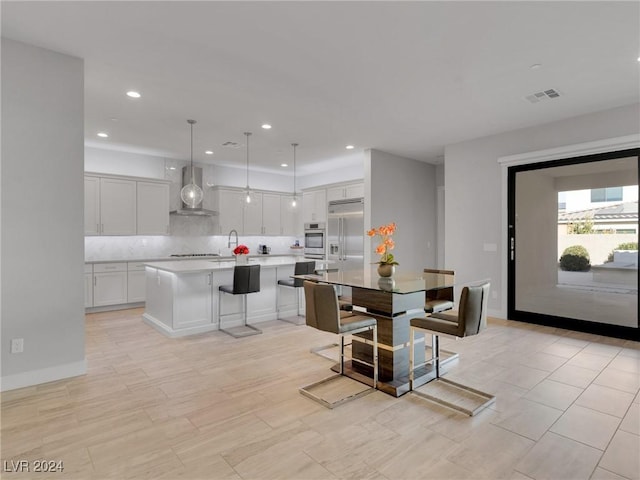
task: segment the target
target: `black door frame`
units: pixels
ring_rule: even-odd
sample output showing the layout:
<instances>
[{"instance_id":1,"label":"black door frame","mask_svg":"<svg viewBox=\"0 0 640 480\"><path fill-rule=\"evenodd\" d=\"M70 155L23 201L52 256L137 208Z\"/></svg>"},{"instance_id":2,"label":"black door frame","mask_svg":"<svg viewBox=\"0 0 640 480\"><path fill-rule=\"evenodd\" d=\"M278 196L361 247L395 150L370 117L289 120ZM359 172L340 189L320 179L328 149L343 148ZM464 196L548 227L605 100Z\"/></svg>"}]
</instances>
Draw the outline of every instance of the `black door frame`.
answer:
<instances>
[{"instance_id":1,"label":"black door frame","mask_svg":"<svg viewBox=\"0 0 640 480\"><path fill-rule=\"evenodd\" d=\"M629 149L547 161L519 165L508 167L507 180L507 188L508 192L507 205L508 210L507 215L508 222L507 227L507 311L509 319L524 322L573 330L607 336L635 340L640 340L640 326L632 327L621 326L556 316L516 310L515 305L515 281L516 275L515 259L517 242L515 228L515 219L516 177L517 173L547 168L608 160L633 156L637 158L639 170L640 171L640 148ZM640 174L637 183L640 185Z\"/></svg>"}]
</instances>

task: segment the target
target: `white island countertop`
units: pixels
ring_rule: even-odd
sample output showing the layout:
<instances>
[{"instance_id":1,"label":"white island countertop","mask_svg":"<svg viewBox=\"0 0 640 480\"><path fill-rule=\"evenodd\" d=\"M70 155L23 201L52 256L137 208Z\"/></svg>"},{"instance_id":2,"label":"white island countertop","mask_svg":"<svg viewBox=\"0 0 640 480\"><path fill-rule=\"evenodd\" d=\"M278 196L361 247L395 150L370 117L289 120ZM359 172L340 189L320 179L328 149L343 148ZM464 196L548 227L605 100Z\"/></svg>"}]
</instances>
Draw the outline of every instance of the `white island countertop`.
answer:
<instances>
[{"instance_id":1,"label":"white island countertop","mask_svg":"<svg viewBox=\"0 0 640 480\"><path fill-rule=\"evenodd\" d=\"M176 260L153 262L145 263L145 266L177 274L182 273L192 273L206 271L229 270L233 269L237 264L235 260L222 259L218 260L206 259L208 260ZM277 256L269 257L265 256L259 257L248 257L248 265L258 264L264 267L274 267L288 265L293 265L300 260L300 256Z\"/></svg>"}]
</instances>

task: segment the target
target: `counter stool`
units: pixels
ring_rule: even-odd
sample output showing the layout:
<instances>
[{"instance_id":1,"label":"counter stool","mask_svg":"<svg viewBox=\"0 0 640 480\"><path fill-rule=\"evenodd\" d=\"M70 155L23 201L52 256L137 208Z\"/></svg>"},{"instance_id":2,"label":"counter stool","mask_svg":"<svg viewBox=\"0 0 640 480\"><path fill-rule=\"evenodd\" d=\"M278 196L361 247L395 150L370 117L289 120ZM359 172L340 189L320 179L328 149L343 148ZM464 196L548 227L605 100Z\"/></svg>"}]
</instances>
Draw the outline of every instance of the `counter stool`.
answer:
<instances>
[{"instance_id":1,"label":"counter stool","mask_svg":"<svg viewBox=\"0 0 640 480\"><path fill-rule=\"evenodd\" d=\"M476 335L486 327L486 317L490 283L486 282L480 285L464 287L461 293L457 314L449 313L436 313L429 316L414 318L410 319L409 371L410 389L414 394L448 407L465 413L471 417L495 401L495 396L444 378L440 377L440 356L439 339L441 335L457 338ZM414 338L417 331L431 334L433 347L432 366L435 371L435 376L425 389L432 387L433 393L426 391L416 391L415 370L423 365L415 365Z\"/></svg>"},{"instance_id":2,"label":"counter stool","mask_svg":"<svg viewBox=\"0 0 640 480\"><path fill-rule=\"evenodd\" d=\"M243 265L234 267L233 285L223 285L219 286L218 303L218 308L219 330L237 338L263 333L259 329L247 323L247 294L260 292L260 265L255 265ZM221 310L222 293L234 295L243 295L243 308L242 312L243 320L243 325L226 329L222 329L222 315Z\"/></svg>"},{"instance_id":3,"label":"counter stool","mask_svg":"<svg viewBox=\"0 0 640 480\"><path fill-rule=\"evenodd\" d=\"M303 287L304 279L292 278L277 281L276 295L277 319L279 319L279 308L278 303L279 297L278 292L280 287L293 288L296 296L296 319L299 315L299 294L298 289ZM315 273L316 261L306 261L304 262L296 262L294 268L294 275L304 275ZM298 325L303 325L295 320L281 319L281 320Z\"/></svg>"},{"instance_id":4,"label":"counter stool","mask_svg":"<svg viewBox=\"0 0 640 480\"><path fill-rule=\"evenodd\" d=\"M355 315L340 311L337 295L334 286L327 284L321 284L304 280L304 287L306 307L306 324L318 330L340 334L340 350L339 373L300 388L300 393L328 408L333 408L341 404L372 392L377 389L378 379L377 319L361 315ZM358 362L373 368L373 381L370 387L338 399L325 399L319 394L312 391L317 388L321 390L323 385L344 377L344 367L345 349L344 336L372 330L372 359L371 363L351 357L351 362Z\"/></svg>"}]
</instances>

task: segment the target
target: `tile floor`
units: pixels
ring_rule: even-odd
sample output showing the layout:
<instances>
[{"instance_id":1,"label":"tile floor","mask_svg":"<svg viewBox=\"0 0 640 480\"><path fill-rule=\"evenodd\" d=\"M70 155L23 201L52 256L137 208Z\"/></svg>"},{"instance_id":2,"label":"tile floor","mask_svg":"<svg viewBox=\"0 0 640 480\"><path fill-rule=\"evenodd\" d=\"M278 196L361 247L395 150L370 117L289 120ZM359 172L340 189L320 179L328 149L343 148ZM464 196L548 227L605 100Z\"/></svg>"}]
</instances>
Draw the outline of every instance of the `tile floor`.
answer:
<instances>
[{"instance_id":1,"label":"tile floor","mask_svg":"<svg viewBox=\"0 0 640 480\"><path fill-rule=\"evenodd\" d=\"M446 376L496 395L496 403L472 418L408 394L397 399L378 391L330 411L299 394L298 387L326 377L332 362L308 351L311 347L330 343L334 336L305 327L276 321L263 324L264 334L237 340L218 332L170 340L141 322L142 309L86 315L87 375L1 394L1 451L4 471L11 460L64 460L64 473L3 473L1 478L298 479L640 479L640 343L494 319L481 335L461 340L445 340L442 347L461 353Z\"/></svg>"}]
</instances>

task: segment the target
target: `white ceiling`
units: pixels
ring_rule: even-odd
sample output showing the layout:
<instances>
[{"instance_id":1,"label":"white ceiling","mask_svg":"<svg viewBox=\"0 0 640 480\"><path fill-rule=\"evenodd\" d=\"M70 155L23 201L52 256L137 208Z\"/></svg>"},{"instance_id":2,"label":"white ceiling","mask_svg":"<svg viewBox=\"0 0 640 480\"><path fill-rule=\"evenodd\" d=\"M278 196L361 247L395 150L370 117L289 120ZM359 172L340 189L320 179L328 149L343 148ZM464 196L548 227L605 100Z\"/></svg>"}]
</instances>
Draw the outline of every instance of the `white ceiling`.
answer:
<instances>
[{"instance_id":1,"label":"white ceiling","mask_svg":"<svg viewBox=\"0 0 640 480\"><path fill-rule=\"evenodd\" d=\"M251 130L251 165L284 173L279 163L293 160L291 142L298 142L298 173L303 174L339 166L360 158L364 148L375 148L406 157L433 162L439 161L447 144L639 102L640 2L595 2L455 2L216 2L212 1L136 2L17 2L1 1L3 36L85 59L85 132L87 144L189 159L189 117L198 121L194 128L194 161L230 165L245 165L246 150L221 147L226 140L244 144L243 132ZM523 97L552 87L562 96L532 104ZM142 98L134 101L124 95L129 88L141 91ZM108 131L110 138L103 140L95 137L98 131ZM274 125L270 132L259 128L264 121ZM344 149L349 142L357 147L351 153ZM205 157L206 148L216 153Z\"/></svg>"}]
</instances>

